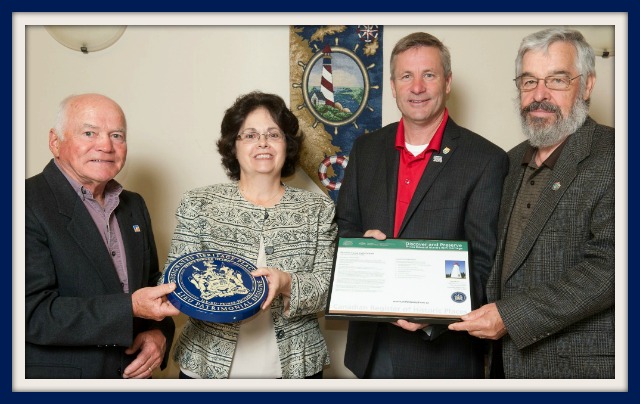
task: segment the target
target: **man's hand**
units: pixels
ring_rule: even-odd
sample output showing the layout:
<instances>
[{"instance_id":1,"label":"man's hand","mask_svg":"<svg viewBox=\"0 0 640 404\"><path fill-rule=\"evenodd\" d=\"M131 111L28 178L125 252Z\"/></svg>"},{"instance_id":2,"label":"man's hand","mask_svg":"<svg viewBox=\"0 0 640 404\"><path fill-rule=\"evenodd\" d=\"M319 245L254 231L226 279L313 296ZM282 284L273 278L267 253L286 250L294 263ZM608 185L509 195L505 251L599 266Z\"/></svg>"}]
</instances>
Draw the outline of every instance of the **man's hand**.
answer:
<instances>
[{"instance_id":1,"label":"man's hand","mask_svg":"<svg viewBox=\"0 0 640 404\"><path fill-rule=\"evenodd\" d=\"M429 326L429 324L423 323L416 323L410 322L402 319L396 320L398 321L391 323L399 327L409 331L416 331L424 328L428 326Z\"/></svg>"},{"instance_id":2,"label":"man's hand","mask_svg":"<svg viewBox=\"0 0 640 404\"><path fill-rule=\"evenodd\" d=\"M147 287L136 290L132 295L133 316L136 317L158 321L162 320L168 316L176 316L181 312L176 308L167 300L166 295L174 291L176 287L176 283L169 283L153 287Z\"/></svg>"},{"instance_id":3,"label":"man's hand","mask_svg":"<svg viewBox=\"0 0 640 404\"><path fill-rule=\"evenodd\" d=\"M371 230L368 230L364 233L363 237L368 238L366 237L374 238L378 240L384 240L387 238L385 234L379 230L375 229Z\"/></svg>"},{"instance_id":4,"label":"man's hand","mask_svg":"<svg viewBox=\"0 0 640 404\"><path fill-rule=\"evenodd\" d=\"M448 326L448 330L459 331L466 331L471 335L483 339L498 340L508 333L495 303L490 303L461 317L462 322L453 323Z\"/></svg>"},{"instance_id":5,"label":"man's hand","mask_svg":"<svg viewBox=\"0 0 640 404\"><path fill-rule=\"evenodd\" d=\"M132 346L126 349L125 353L129 355L139 352L136 358L124 371L123 378L147 378L151 377L153 370L160 366L163 360L166 348L166 339L160 330L155 329L140 333L136 337Z\"/></svg>"}]
</instances>

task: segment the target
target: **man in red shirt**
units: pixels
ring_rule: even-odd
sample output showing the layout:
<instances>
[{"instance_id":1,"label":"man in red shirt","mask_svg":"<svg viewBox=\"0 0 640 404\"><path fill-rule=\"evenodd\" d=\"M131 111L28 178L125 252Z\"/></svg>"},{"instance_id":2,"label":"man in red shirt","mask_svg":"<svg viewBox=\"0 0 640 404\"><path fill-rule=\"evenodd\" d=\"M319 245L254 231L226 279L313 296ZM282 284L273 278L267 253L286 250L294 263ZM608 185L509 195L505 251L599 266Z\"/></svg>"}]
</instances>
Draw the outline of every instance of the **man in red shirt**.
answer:
<instances>
[{"instance_id":1,"label":"man in red shirt","mask_svg":"<svg viewBox=\"0 0 640 404\"><path fill-rule=\"evenodd\" d=\"M465 240L470 241L472 303L476 308L486 301L484 289L494 258L496 243L496 227L502 187L508 164L506 152L479 135L459 126L450 118L446 105L452 82L451 61L448 49L436 37L418 31L403 38L394 47L391 57L391 89L402 116L400 121L360 137L354 142L337 203L337 219L340 237L407 238ZM422 324L399 320L392 323L380 322L350 321L345 354L345 364L358 378L483 378L486 343L467 334L448 332L446 325Z\"/></svg>"}]
</instances>

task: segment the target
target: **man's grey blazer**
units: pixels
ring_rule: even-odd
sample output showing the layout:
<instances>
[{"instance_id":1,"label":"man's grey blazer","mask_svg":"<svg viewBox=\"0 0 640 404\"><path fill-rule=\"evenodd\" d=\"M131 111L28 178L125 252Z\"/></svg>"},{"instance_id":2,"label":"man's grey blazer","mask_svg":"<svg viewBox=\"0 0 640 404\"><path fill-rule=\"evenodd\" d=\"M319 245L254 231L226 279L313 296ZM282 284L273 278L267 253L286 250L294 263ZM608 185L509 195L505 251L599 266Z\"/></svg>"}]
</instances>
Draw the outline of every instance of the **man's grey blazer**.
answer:
<instances>
[{"instance_id":1,"label":"man's grey blazer","mask_svg":"<svg viewBox=\"0 0 640 404\"><path fill-rule=\"evenodd\" d=\"M508 164L506 152L479 135L459 126L449 117L444 132L440 151L433 153L414 194L397 238L466 240L470 241L472 300L476 308L485 301L485 286L494 259L499 202ZM409 332L387 323L350 321L345 356L345 365L358 377L364 376L371 357L378 326L386 328L395 378L468 378L484 376L484 342L465 333L447 331L445 325L436 326L430 339L423 331ZM366 230L379 229L389 237L393 237L399 161L399 151L394 147L398 123L393 123L375 132L361 135L354 143L337 202L337 219L340 237L361 237Z\"/></svg>"},{"instance_id":2,"label":"man's grey blazer","mask_svg":"<svg viewBox=\"0 0 640 404\"><path fill-rule=\"evenodd\" d=\"M510 264L502 262L509 219L526 169L521 160L528 147L527 141L509 151L510 170L505 182L499 222L499 242L495 264L487 286L489 302L497 301L497 307L509 333L502 339L504 371L507 378L614 378L615 345L614 318L615 244L614 129L597 124L590 117L568 140L553 169L552 177L537 203Z\"/></svg>"},{"instance_id":3,"label":"man's grey blazer","mask_svg":"<svg viewBox=\"0 0 640 404\"><path fill-rule=\"evenodd\" d=\"M167 350L162 366L166 364L174 333L174 322L170 317L158 322L133 318L131 295L124 292L108 251L96 226L81 199L52 160L41 173L26 180L26 241L25 296L26 302L25 321L25 360L26 378L120 378L125 368L135 357L123 354L139 332L153 328L160 329L167 338ZM149 215L144 200L139 194L123 190L115 213L121 230L126 254L130 294L144 286L155 286L160 275L156 248Z\"/></svg>"}]
</instances>

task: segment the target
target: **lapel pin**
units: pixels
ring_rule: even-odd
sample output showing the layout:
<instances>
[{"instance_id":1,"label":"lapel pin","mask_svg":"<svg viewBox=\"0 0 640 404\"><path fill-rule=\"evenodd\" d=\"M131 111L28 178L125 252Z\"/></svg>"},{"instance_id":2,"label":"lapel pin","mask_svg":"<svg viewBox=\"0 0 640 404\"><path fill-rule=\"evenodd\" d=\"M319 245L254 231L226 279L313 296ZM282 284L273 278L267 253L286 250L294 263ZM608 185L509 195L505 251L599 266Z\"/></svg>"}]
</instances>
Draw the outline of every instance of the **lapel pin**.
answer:
<instances>
[{"instance_id":1,"label":"lapel pin","mask_svg":"<svg viewBox=\"0 0 640 404\"><path fill-rule=\"evenodd\" d=\"M142 231L141 230L139 226L140 225L133 225L133 228L134 232L138 233Z\"/></svg>"},{"instance_id":2,"label":"lapel pin","mask_svg":"<svg viewBox=\"0 0 640 404\"><path fill-rule=\"evenodd\" d=\"M442 156L433 156L433 162L440 163L442 162Z\"/></svg>"},{"instance_id":3,"label":"lapel pin","mask_svg":"<svg viewBox=\"0 0 640 404\"><path fill-rule=\"evenodd\" d=\"M555 182L552 186L552 190L557 191L561 186L560 182Z\"/></svg>"},{"instance_id":4,"label":"lapel pin","mask_svg":"<svg viewBox=\"0 0 640 404\"><path fill-rule=\"evenodd\" d=\"M449 153L450 152L450 148L449 147L445 147L443 150L443 154L445 154L445 155Z\"/></svg>"}]
</instances>

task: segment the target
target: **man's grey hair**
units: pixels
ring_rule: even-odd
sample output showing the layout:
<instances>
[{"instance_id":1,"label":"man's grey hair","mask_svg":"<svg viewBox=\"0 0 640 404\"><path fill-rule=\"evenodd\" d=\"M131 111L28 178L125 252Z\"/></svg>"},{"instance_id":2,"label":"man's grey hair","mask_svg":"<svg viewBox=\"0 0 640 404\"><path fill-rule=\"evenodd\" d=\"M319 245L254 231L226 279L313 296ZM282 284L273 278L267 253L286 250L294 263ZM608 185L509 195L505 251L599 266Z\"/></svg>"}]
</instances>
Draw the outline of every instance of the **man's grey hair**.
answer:
<instances>
[{"instance_id":1,"label":"man's grey hair","mask_svg":"<svg viewBox=\"0 0 640 404\"><path fill-rule=\"evenodd\" d=\"M114 104L119 109L125 124L125 128L121 128L126 131L126 119L124 113L118 103L109 97L98 93L86 93L84 94L73 94L66 97L59 103L55 123L53 129L60 140L64 140L65 131L67 130L69 116L71 111L69 109L74 105L74 101L80 98L100 98L108 100Z\"/></svg>"},{"instance_id":2,"label":"man's grey hair","mask_svg":"<svg viewBox=\"0 0 640 404\"><path fill-rule=\"evenodd\" d=\"M581 87L584 91L588 77L591 76L595 77L595 52L585 39L581 32L576 30L560 27L555 27L536 32L525 37L522 41L515 61L516 73L516 77L520 76L522 72L522 63L524 55L529 51L540 51L547 52L550 45L556 42L567 42L574 46L577 52L575 63L578 72L582 75L580 79Z\"/></svg>"},{"instance_id":3,"label":"man's grey hair","mask_svg":"<svg viewBox=\"0 0 640 404\"><path fill-rule=\"evenodd\" d=\"M75 94L68 96L61 101L58 106L58 110L56 115L56 119L54 127L54 131L60 140L64 140L64 132L66 128L68 117L68 109L71 101L78 96Z\"/></svg>"}]
</instances>

